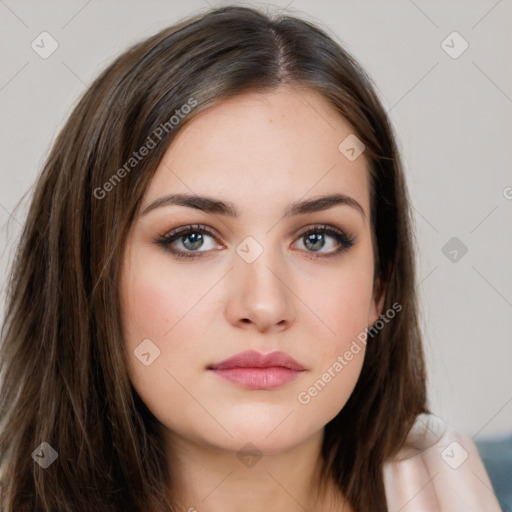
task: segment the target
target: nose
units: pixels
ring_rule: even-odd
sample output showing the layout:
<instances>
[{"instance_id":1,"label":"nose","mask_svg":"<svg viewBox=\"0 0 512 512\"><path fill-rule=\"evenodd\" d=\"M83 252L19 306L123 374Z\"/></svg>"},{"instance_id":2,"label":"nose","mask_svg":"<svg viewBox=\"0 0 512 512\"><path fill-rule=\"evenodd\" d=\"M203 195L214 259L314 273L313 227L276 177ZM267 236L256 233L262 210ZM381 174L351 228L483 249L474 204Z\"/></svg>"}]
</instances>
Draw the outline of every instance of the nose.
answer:
<instances>
[{"instance_id":1,"label":"nose","mask_svg":"<svg viewBox=\"0 0 512 512\"><path fill-rule=\"evenodd\" d=\"M226 318L233 325L247 329L255 329L262 332L273 330L277 332L289 328L295 320L296 312L294 303L293 284L285 271L283 261L271 255L270 251L265 251L254 261L250 263L235 255L234 267L228 275L228 294L225 311Z\"/></svg>"}]
</instances>

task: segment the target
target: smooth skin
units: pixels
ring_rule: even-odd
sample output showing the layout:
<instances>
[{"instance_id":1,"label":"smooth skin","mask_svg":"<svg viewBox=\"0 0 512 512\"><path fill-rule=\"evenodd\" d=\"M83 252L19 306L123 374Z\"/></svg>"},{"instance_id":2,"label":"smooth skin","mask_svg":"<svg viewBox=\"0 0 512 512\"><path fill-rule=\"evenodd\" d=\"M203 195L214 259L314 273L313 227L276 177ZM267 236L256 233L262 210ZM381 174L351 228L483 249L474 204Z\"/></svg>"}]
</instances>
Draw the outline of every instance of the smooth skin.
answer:
<instances>
[{"instance_id":1,"label":"smooth skin","mask_svg":"<svg viewBox=\"0 0 512 512\"><path fill-rule=\"evenodd\" d=\"M136 391L165 429L172 483L169 487L183 511L212 512L310 511L351 510L339 492L319 493L318 473L324 426L343 408L358 381L364 358L364 346L306 405L298 400L299 393L307 392L382 312L382 294L377 298L370 221L369 181L364 154L350 162L337 147L354 129L315 91L282 86L268 93L244 93L207 109L183 127L166 152L144 196L126 245L120 284L123 324L130 378ZM265 353L283 350L307 368L297 379L275 389L249 390L224 380L206 368L248 348ZM203 195L234 204L239 214L238 218L184 206L164 205L143 213L152 202L164 196L177 193ZM357 202L364 212L346 203L323 210L283 217L288 204L336 193L345 194ZM217 237L194 230L169 244L176 250L197 256L181 259L155 241L173 229L193 224L208 225ZM328 233L311 243L303 234L317 224L333 226L355 242L339 254L333 254L341 244ZM138 345L149 338L161 354L147 367L134 355ZM238 246L255 250L254 239L264 251L250 264L237 251ZM244 450L257 450L263 456L255 462L236 456Z\"/></svg>"}]
</instances>

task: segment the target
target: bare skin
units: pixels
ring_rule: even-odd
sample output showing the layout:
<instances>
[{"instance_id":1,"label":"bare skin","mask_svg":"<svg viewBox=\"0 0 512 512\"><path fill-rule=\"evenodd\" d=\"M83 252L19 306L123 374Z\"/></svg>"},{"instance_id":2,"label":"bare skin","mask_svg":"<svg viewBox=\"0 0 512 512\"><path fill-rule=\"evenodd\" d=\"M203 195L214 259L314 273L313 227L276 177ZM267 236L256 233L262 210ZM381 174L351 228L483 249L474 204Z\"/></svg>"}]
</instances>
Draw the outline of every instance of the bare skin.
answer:
<instances>
[{"instance_id":1,"label":"bare skin","mask_svg":"<svg viewBox=\"0 0 512 512\"><path fill-rule=\"evenodd\" d=\"M267 94L248 93L229 99L200 114L181 130L167 151L146 192L128 240L121 279L122 314L130 376L135 389L164 428L171 476L169 491L180 512L340 511L351 512L343 496L329 482L326 493L320 490L318 474L324 426L344 407L358 380L364 358L364 345L334 374L332 365L351 348L358 335L377 320L383 309L374 284L368 176L364 154L350 162L337 147L354 129L316 92L282 87ZM295 380L272 389L248 389L219 377L207 367L249 348L265 354L280 349L301 363L305 369ZM187 206L167 205L142 213L152 202L166 194L199 194L235 204L239 217L201 211ZM338 193L351 197L361 207L340 203L324 210L284 216L288 204ZM194 258L179 258L154 240L175 228L199 224L210 227L215 236L195 230L175 238L171 247L182 253L193 253ZM353 244L334 254L344 244L327 232L315 242L303 233L325 224L343 232ZM143 340L149 339L161 353L146 367L133 353ZM316 393L307 391L320 379L326 384ZM243 256L256 254L259 246L262 252L250 263ZM331 378L324 377L330 367Z\"/></svg>"}]
</instances>

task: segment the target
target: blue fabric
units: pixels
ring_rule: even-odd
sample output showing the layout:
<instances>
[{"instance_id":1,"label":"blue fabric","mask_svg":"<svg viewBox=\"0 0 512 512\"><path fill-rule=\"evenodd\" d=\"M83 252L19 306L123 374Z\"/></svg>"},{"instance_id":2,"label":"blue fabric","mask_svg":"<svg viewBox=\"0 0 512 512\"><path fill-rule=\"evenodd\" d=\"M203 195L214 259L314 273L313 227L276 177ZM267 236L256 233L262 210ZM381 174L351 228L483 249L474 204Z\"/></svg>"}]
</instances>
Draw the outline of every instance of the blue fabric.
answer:
<instances>
[{"instance_id":1,"label":"blue fabric","mask_svg":"<svg viewBox=\"0 0 512 512\"><path fill-rule=\"evenodd\" d=\"M512 434L510 437L500 440L476 440L475 442L490 478L499 501L502 508L503 512L512 512Z\"/></svg>"}]
</instances>

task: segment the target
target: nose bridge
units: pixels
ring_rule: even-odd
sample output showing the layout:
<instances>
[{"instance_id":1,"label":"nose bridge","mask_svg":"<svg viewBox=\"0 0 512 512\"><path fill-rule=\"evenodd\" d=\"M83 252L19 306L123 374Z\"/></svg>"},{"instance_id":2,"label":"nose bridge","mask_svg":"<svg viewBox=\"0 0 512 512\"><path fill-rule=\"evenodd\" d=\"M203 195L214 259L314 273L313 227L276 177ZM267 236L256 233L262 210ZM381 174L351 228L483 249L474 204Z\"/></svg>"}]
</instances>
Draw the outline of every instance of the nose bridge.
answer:
<instances>
[{"instance_id":1,"label":"nose bridge","mask_svg":"<svg viewBox=\"0 0 512 512\"><path fill-rule=\"evenodd\" d=\"M252 289L262 289L275 287L279 287L276 282L276 273L282 272L277 252L276 250L271 248L269 243L265 244L266 246L261 245L261 250L254 246L254 242L246 241L239 245L237 252L238 256L235 268L239 273L240 278L244 280L250 284Z\"/></svg>"},{"instance_id":2,"label":"nose bridge","mask_svg":"<svg viewBox=\"0 0 512 512\"><path fill-rule=\"evenodd\" d=\"M257 240L252 237L248 237L237 246L234 258L234 267L231 273L231 283L229 292L227 312L231 322L248 323L253 323L264 331L274 325L283 325L288 324L294 320L293 294L290 293L285 265L278 249L273 247L270 242L271 237L267 236L264 240Z\"/></svg>"}]
</instances>

